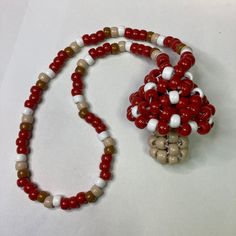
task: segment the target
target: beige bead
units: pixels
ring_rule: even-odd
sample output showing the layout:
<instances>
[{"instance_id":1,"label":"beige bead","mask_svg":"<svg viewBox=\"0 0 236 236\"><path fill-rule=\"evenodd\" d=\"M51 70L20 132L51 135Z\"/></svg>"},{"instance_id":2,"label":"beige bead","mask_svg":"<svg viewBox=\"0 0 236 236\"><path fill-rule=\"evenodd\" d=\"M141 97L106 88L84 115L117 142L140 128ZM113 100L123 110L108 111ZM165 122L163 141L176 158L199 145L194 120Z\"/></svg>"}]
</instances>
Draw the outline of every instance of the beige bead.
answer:
<instances>
[{"instance_id":1,"label":"beige bead","mask_svg":"<svg viewBox=\"0 0 236 236\"><path fill-rule=\"evenodd\" d=\"M25 169L27 169L28 165L26 161L20 161L15 163L15 168L17 171Z\"/></svg>"},{"instance_id":2,"label":"beige bead","mask_svg":"<svg viewBox=\"0 0 236 236\"><path fill-rule=\"evenodd\" d=\"M103 190L96 185L93 185L91 189L91 191L94 195L95 196L98 198L99 197L103 194Z\"/></svg>"},{"instance_id":3,"label":"beige bead","mask_svg":"<svg viewBox=\"0 0 236 236\"><path fill-rule=\"evenodd\" d=\"M33 116L31 115L23 115L21 120L23 121L21 122L28 123L33 123Z\"/></svg>"},{"instance_id":4,"label":"beige bead","mask_svg":"<svg viewBox=\"0 0 236 236\"><path fill-rule=\"evenodd\" d=\"M117 27L111 27L111 37L114 37L112 38L117 37L119 36L118 29Z\"/></svg>"},{"instance_id":5,"label":"beige bead","mask_svg":"<svg viewBox=\"0 0 236 236\"><path fill-rule=\"evenodd\" d=\"M188 149L180 149L180 155L179 159L182 160L186 160L188 157L188 151L189 153Z\"/></svg>"},{"instance_id":6,"label":"beige bead","mask_svg":"<svg viewBox=\"0 0 236 236\"><path fill-rule=\"evenodd\" d=\"M115 140L113 138L109 137L107 138L102 141L105 147L106 146L107 147L108 146L115 145Z\"/></svg>"},{"instance_id":7,"label":"beige bead","mask_svg":"<svg viewBox=\"0 0 236 236\"><path fill-rule=\"evenodd\" d=\"M179 154L179 148L177 144L169 144L169 148L168 149L170 157L171 156L178 156Z\"/></svg>"},{"instance_id":8,"label":"beige bead","mask_svg":"<svg viewBox=\"0 0 236 236\"><path fill-rule=\"evenodd\" d=\"M168 142L171 143L177 143L179 138L178 134L175 132L170 132L168 135Z\"/></svg>"},{"instance_id":9,"label":"beige bead","mask_svg":"<svg viewBox=\"0 0 236 236\"><path fill-rule=\"evenodd\" d=\"M38 77L38 79L46 83L48 83L50 79L45 73L40 73Z\"/></svg>"},{"instance_id":10,"label":"beige bead","mask_svg":"<svg viewBox=\"0 0 236 236\"><path fill-rule=\"evenodd\" d=\"M44 203L43 203L45 207L49 208L53 208L53 196L47 196L44 201Z\"/></svg>"},{"instance_id":11,"label":"beige bead","mask_svg":"<svg viewBox=\"0 0 236 236\"><path fill-rule=\"evenodd\" d=\"M75 53L78 53L80 50L81 49L79 45L75 42L75 41L71 43L70 46Z\"/></svg>"},{"instance_id":12,"label":"beige bead","mask_svg":"<svg viewBox=\"0 0 236 236\"><path fill-rule=\"evenodd\" d=\"M177 156L169 156L168 159L169 164L175 164L179 162L177 161L179 161Z\"/></svg>"},{"instance_id":13,"label":"beige bead","mask_svg":"<svg viewBox=\"0 0 236 236\"><path fill-rule=\"evenodd\" d=\"M155 142L155 147L157 147L159 149L166 149L166 139L163 137L158 137Z\"/></svg>"},{"instance_id":14,"label":"beige bead","mask_svg":"<svg viewBox=\"0 0 236 236\"><path fill-rule=\"evenodd\" d=\"M120 52L125 52L126 51L125 48L125 41L122 41L118 42L118 44Z\"/></svg>"},{"instance_id":15,"label":"beige bead","mask_svg":"<svg viewBox=\"0 0 236 236\"><path fill-rule=\"evenodd\" d=\"M182 149L188 148L189 144L189 141L187 137L181 137L179 138L180 144L179 142L179 147Z\"/></svg>"},{"instance_id":16,"label":"beige bead","mask_svg":"<svg viewBox=\"0 0 236 236\"><path fill-rule=\"evenodd\" d=\"M83 101L81 102L80 102L76 104L79 111L80 110L86 108L90 107L89 106L87 102Z\"/></svg>"},{"instance_id":17,"label":"beige bead","mask_svg":"<svg viewBox=\"0 0 236 236\"><path fill-rule=\"evenodd\" d=\"M158 150L157 148L150 148L149 153L151 157L156 158L156 157Z\"/></svg>"},{"instance_id":18,"label":"beige bead","mask_svg":"<svg viewBox=\"0 0 236 236\"><path fill-rule=\"evenodd\" d=\"M151 54L151 59L155 61L156 61L157 56L161 54L161 51L157 50L154 50Z\"/></svg>"},{"instance_id":19,"label":"beige bead","mask_svg":"<svg viewBox=\"0 0 236 236\"><path fill-rule=\"evenodd\" d=\"M156 155L157 160L162 164L168 163L167 162L167 152L164 150L158 150L158 151Z\"/></svg>"},{"instance_id":20,"label":"beige bead","mask_svg":"<svg viewBox=\"0 0 236 236\"><path fill-rule=\"evenodd\" d=\"M155 44L157 43L157 39L159 36L159 34L155 33L154 33L151 38L151 42Z\"/></svg>"},{"instance_id":21,"label":"beige bead","mask_svg":"<svg viewBox=\"0 0 236 236\"><path fill-rule=\"evenodd\" d=\"M89 65L87 63L84 59L79 59L77 63L77 66L80 66L84 68L85 69L87 69Z\"/></svg>"},{"instance_id":22,"label":"beige bead","mask_svg":"<svg viewBox=\"0 0 236 236\"><path fill-rule=\"evenodd\" d=\"M151 147L155 147L156 146L155 143L155 141L158 139L154 136L150 136L148 140L149 146Z\"/></svg>"}]
</instances>

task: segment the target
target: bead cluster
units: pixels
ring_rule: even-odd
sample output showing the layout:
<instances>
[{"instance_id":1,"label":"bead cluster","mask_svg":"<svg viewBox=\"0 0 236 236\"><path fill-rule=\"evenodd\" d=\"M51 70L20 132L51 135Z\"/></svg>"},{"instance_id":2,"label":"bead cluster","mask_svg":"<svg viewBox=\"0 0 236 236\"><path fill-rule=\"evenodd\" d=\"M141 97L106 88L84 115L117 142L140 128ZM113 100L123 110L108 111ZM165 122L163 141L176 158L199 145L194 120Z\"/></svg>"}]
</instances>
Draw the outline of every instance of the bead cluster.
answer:
<instances>
[{"instance_id":1,"label":"bead cluster","mask_svg":"<svg viewBox=\"0 0 236 236\"><path fill-rule=\"evenodd\" d=\"M183 149L183 144L187 139L179 136L180 135L184 136L189 134L190 127L202 134L207 133L213 125L212 116L215 112L214 107L210 105L203 93L192 81L192 74L188 71L195 62L195 59L190 48L179 40L170 36L164 36L150 31L127 28L123 26L117 27L108 27L91 34L86 34L77 39L64 49L59 51L46 71L39 74L37 82L30 88L30 95L24 104L24 108L20 128L16 142L17 148L17 154L15 167L17 171L17 185L22 188L31 200L41 202L48 208L59 207L64 210L78 208L84 204L96 201L102 194L107 182L112 178L111 172L113 157L116 151L114 139L110 135L104 122L97 115L90 111L89 105L84 96L84 77L89 67L93 65L97 59L109 55L114 55L124 52L128 52L150 58L155 62L158 68L152 71L145 77L144 84L139 90L130 96L131 105L128 109L127 116L129 120L134 121L137 127L142 128L146 127L155 134L150 140L151 149L150 153L162 163L174 163L186 157L183 150L187 150L187 146ZM159 49L129 41L122 41L110 44L106 42L101 46L90 49L87 55L83 58L78 60L76 69L71 76L72 84L72 88L71 93L74 101L79 111L79 117L92 126L95 130L99 140L104 144L104 151L101 157L101 162L99 166L100 173L94 184L88 191L76 193L74 196L68 197L60 195L53 195L48 192L43 190L35 183L30 178L30 171L28 167L28 155L30 152L29 144L33 128L34 112L40 102L44 92L47 88L48 83L58 74L67 61L79 52L83 46L97 44L109 38L115 38L118 37L124 37L130 40L140 40L149 42L157 46L163 46L171 48L176 53L180 54L180 61L172 68L168 55ZM176 128L179 134L174 138L178 137L177 142L172 142L174 134L169 132L169 128ZM161 146L160 138L165 145ZM166 151L166 155L162 154Z\"/></svg>"}]
</instances>

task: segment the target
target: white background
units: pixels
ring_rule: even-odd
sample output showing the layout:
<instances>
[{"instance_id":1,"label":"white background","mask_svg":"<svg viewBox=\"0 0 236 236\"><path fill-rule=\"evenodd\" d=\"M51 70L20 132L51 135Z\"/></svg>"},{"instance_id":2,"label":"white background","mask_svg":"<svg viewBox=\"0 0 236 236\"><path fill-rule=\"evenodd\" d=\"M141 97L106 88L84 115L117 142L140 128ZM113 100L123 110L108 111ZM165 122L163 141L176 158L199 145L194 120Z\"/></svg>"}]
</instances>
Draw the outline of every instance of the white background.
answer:
<instances>
[{"instance_id":1,"label":"white background","mask_svg":"<svg viewBox=\"0 0 236 236\"><path fill-rule=\"evenodd\" d=\"M0 0L0 132L1 155L0 206L0 236L46 235L115 236L121 235L150 236L154 235L167 236L236 236L236 150L235 146L236 84L235 70L236 66L236 2L232 0L220 0L143 1L111 0L107 1L45 0ZM36 80L38 75L49 63L59 50L84 33L91 33L105 26L123 25L151 30L167 35L174 35L189 44L194 50L197 62L193 70L195 80L206 93L210 100L217 108L214 130L206 136L191 135L191 159L183 164L171 167L158 164L148 155L147 132L138 130L125 118L129 94L139 87L148 71L154 67L153 63L127 54L100 60L91 69L86 79L87 85L87 97L94 111L105 119L118 143L118 152L114 167L115 177L106 190L105 194L97 203L75 211L49 210L38 204L29 200L24 192L15 186L16 174L14 169L15 151L15 144L23 103L29 93L29 88ZM97 140L94 130L80 120L70 95L70 73L74 69L77 59L85 54L88 49L84 49L80 55L67 64L66 68L51 84L43 103L36 113L35 135L32 144L32 154L30 158L30 165L33 171L33 179L44 189L56 193L70 195L82 190L88 190L98 174L98 167L102 146Z\"/></svg>"}]
</instances>

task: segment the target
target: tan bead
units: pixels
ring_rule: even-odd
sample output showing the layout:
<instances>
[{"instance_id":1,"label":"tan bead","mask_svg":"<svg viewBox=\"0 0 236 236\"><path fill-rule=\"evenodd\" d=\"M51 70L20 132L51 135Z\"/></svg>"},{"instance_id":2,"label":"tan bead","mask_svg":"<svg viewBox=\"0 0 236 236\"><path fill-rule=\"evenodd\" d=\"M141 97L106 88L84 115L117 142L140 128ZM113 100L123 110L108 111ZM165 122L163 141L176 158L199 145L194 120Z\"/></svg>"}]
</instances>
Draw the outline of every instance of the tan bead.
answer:
<instances>
[{"instance_id":1,"label":"tan bead","mask_svg":"<svg viewBox=\"0 0 236 236\"><path fill-rule=\"evenodd\" d=\"M166 149L166 139L163 137L158 137L155 142L155 147L157 147L159 149Z\"/></svg>"},{"instance_id":2,"label":"tan bead","mask_svg":"<svg viewBox=\"0 0 236 236\"><path fill-rule=\"evenodd\" d=\"M80 73L78 74L84 75L86 71L84 67L80 66L77 66L75 70L75 72Z\"/></svg>"},{"instance_id":3,"label":"tan bead","mask_svg":"<svg viewBox=\"0 0 236 236\"><path fill-rule=\"evenodd\" d=\"M112 144L111 146L106 146L104 149L104 153L107 154L114 154L115 152L115 148Z\"/></svg>"},{"instance_id":4,"label":"tan bead","mask_svg":"<svg viewBox=\"0 0 236 236\"><path fill-rule=\"evenodd\" d=\"M49 196L49 193L44 191L40 191L37 197L37 201L38 201L42 203L46 200L45 199Z\"/></svg>"},{"instance_id":5,"label":"tan bead","mask_svg":"<svg viewBox=\"0 0 236 236\"><path fill-rule=\"evenodd\" d=\"M179 142L179 147L182 149L188 148L189 144L189 141L187 137L181 137L179 138L180 144Z\"/></svg>"},{"instance_id":6,"label":"tan bead","mask_svg":"<svg viewBox=\"0 0 236 236\"><path fill-rule=\"evenodd\" d=\"M89 191L85 193L86 200L89 202L95 202L97 199L95 195L90 191Z\"/></svg>"},{"instance_id":7,"label":"tan bead","mask_svg":"<svg viewBox=\"0 0 236 236\"><path fill-rule=\"evenodd\" d=\"M21 121L24 123L33 123L33 116L31 115L22 115L22 117Z\"/></svg>"},{"instance_id":8,"label":"tan bead","mask_svg":"<svg viewBox=\"0 0 236 236\"><path fill-rule=\"evenodd\" d=\"M113 138L109 137L106 138L102 141L105 147L115 145L115 140Z\"/></svg>"},{"instance_id":9,"label":"tan bead","mask_svg":"<svg viewBox=\"0 0 236 236\"><path fill-rule=\"evenodd\" d=\"M20 178L29 177L30 175L30 173L28 169L22 169L24 170L19 170L17 173L18 178Z\"/></svg>"},{"instance_id":10,"label":"tan bead","mask_svg":"<svg viewBox=\"0 0 236 236\"><path fill-rule=\"evenodd\" d=\"M20 170L22 170L27 169L28 165L29 164L25 161L18 161L20 162L16 162L15 165L15 169L19 171Z\"/></svg>"},{"instance_id":11,"label":"tan bead","mask_svg":"<svg viewBox=\"0 0 236 236\"><path fill-rule=\"evenodd\" d=\"M75 53L71 47L66 47L64 50L68 56L69 57L73 57Z\"/></svg>"},{"instance_id":12,"label":"tan bead","mask_svg":"<svg viewBox=\"0 0 236 236\"><path fill-rule=\"evenodd\" d=\"M188 149L180 149L180 155L179 159L182 160L182 161L187 159L188 157L188 153L189 153Z\"/></svg>"},{"instance_id":13,"label":"tan bead","mask_svg":"<svg viewBox=\"0 0 236 236\"><path fill-rule=\"evenodd\" d=\"M125 52L126 51L125 46L125 41L122 41L118 42L118 44L120 53L121 52Z\"/></svg>"},{"instance_id":14,"label":"tan bead","mask_svg":"<svg viewBox=\"0 0 236 236\"><path fill-rule=\"evenodd\" d=\"M180 53L181 55L181 51L187 49L187 50L191 50L192 52L192 48L188 47L190 46L185 45L185 46L181 48Z\"/></svg>"},{"instance_id":15,"label":"tan bead","mask_svg":"<svg viewBox=\"0 0 236 236\"><path fill-rule=\"evenodd\" d=\"M79 59L77 63L77 66L80 66L84 68L85 69L87 69L89 65L87 63L84 59Z\"/></svg>"},{"instance_id":16,"label":"tan bead","mask_svg":"<svg viewBox=\"0 0 236 236\"><path fill-rule=\"evenodd\" d=\"M50 195L46 197L43 204L44 204L45 207L49 208L53 208L53 196L50 196Z\"/></svg>"},{"instance_id":17,"label":"tan bead","mask_svg":"<svg viewBox=\"0 0 236 236\"><path fill-rule=\"evenodd\" d=\"M175 132L170 132L168 135L168 142L171 143L177 143L179 138L178 134Z\"/></svg>"},{"instance_id":18,"label":"tan bead","mask_svg":"<svg viewBox=\"0 0 236 236\"><path fill-rule=\"evenodd\" d=\"M158 150L157 148L150 148L149 153L151 157L156 158L156 157Z\"/></svg>"},{"instance_id":19,"label":"tan bead","mask_svg":"<svg viewBox=\"0 0 236 236\"><path fill-rule=\"evenodd\" d=\"M84 101L80 102L76 104L79 110L81 110L89 107L88 103Z\"/></svg>"},{"instance_id":20,"label":"tan bead","mask_svg":"<svg viewBox=\"0 0 236 236\"><path fill-rule=\"evenodd\" d=\"M29 131L32 130L32 126L33 127L31 123L22 122L20 125L20 129L23 130Z\"/></svg>"},{"instance_id":21,"label":"tan bead","mask_svg":"<svg viewBox=\"0 0 236 236\"><path fill-rule=\"evenodd\" d=\"M182 43L180 43L180 44L176 46L176 51L179 55L183 47L187 46L186 45Z\"/></svg>"},{"instance_id":22,"label":"tan bead","mask_svg":"<svg viewBox=\"0 0 236 236\"><path fill-rule=\"evenodd\" d=\"M118 29L117 27L111 27L111 37L113 37L114 38L119 36Z\"/></svg>"},{"instance_id":23,"label":"tan bead","mask_svg":"<svg viewBox=\"0 0 236 236\"><path fill-rule=\"evenodd\" d=\"M169 144L168 151L169 151L169 155L172 156L178 156L179 154L179 148L177 144Z\"/></svg>"},{"instance_id":24,"label":"tan bead","mask_svg":"<svg viewBox=\"0 0 236 236\"><path fill-rule=\"evenodd\" d=\"M153 36L154 32L150 31L146 33L148 34L147 35L146 40L149 42L151 42L152 34Z\"/></svg>"},{"instance_id":25,"label":"tan bead","mask_svg":"<svg viewBox=\"0 0 236 236\"><path fill-rule=\"evenodd\" d=\"M119 49L119 45L116 43L112 43L111 46L111 54L118 54L120 52Z\"/></svg>"},{"instance_id":26,"label":"tan bead","mask_svg":"<svg viewBox=\"0 0 236 236\"><path fill-rule=\"evenodd\" d=\"M93 185L91 189L91 191L97 199L99 197L103 194L103 190L96 185Z\"/></svg>"},{"instance_id":27,"label":"tan bead","mask_svg":"<svg viewBox=\"0 0 236 236\"><path fill-rule=\"evenodd\" d=\"M79 111L79 116L83 119L84 119L88 112L88 109L86 108L84 108Z\"/></svg>"},{"instance_id":28,"label":"tan bead","mask_svg":"<svg viewBox=\"0 0 236 236\"><path fill-rule=\"evenodd\" d=\"M157 56L161 54L161 51L157 49L155 51L154 49L151 53L151 59L155 61L156 61Z\"/></svg>"},{"instance_id":29,"label":"tan bead","mask_svg":"<svg viewBox=\"0 0 236 236\"><path fill-rule=\"evenodd\" d=\"M169 164L174 164L178 163L179 160L177 156L169 156L168 159Z\"/></svg>"},{"instance_id":30,"label":"tan bead","mask_svg":"<svg viewBox=\"0 0 236 236\"><path fill-rule=\"evenodd\" d=\"M159 34L155 33L153 33L151 38L151 42L156 44L157 43L157 39L159 36Z\"/></svg>"},{"instance_id":31,"label":"tan bead","mask_svg":"<svg viewBox=\"0 0 236 236\"><path fill-rule=\"evenodd\" d=\"M109 27L105 27L103 30L105 34L106 39L107 38L110 38L111 36L111 29Z\"/></svg>"},{"instance_id":32,"label":"tan bead","mask_svg":"<svg viewBox=\"0 0 236 236\"><path fill-rule=\"evenodd\" d=\"M150 147L156 147L155 142L157 139L157 137L156 137L152 135L152 136L149 137L148 142Z\"/></svg>"},{"instance_id":33,"label":"tan bead","mask_svg":"<svg viewBox=\"0 0 236 236\"><path fill-rule=\"evenodd\" d=\"M158 150L157 154L156 155L157 160L161 163L163 164L167 163L167 152L164 150Z\"/></svg>"},{"instance_id":34,"label":"tan bead","mask_svg":"<svg viewBox=\"0 0 236 236\"><path fill-rule=\"evenodd\" d=\"M76 43L75 41L71 43L70 46L72 50L76 53L78 53L79 52L81 48L80 47L77 43L77 41Z\"/></svg>"},{"instance_id":35,"label":"tan bead","mask_svg":"<svg viewBox=\"0 0 236 236\"><path fill-rule=\"evenodd\" d=\"M42 80L38 80L36 83L36 86L44 90L47 88L47 83Z\"/></svg>"},{"instance_id":36,"label":"tan bead","mask_svg":"<svg viewBox=\"0 0 236 236\"><path fill-rule=\"evenodd\" d=\"M46 83L48 83L50 79L45 73L40 73L38 77L38 79Z\"/></svg>"}]
</instances>

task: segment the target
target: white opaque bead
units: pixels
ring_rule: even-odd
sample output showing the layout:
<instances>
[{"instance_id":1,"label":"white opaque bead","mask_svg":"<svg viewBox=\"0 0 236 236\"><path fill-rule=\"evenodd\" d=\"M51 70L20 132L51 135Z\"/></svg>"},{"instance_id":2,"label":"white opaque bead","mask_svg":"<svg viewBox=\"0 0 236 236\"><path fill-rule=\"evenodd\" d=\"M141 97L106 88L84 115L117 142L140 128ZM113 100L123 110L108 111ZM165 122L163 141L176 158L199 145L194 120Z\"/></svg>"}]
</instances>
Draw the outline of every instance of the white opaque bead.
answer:
<instances>
[{"instance_id":1,"label":"white opaque bead","mask_svg":"<svg viewBox=\"0 0 236 236\"><path fill-rule=\"evenodd\" d=\"M164 46L164 42L165 36L161 35L158 36L160 37L158 37L156 42L158 46Z\"/></svg>"},{"instance_id":2,"label":"white opaque bead","mask_svg":"<svg viewBox=\"0 0 236 236\"><path fill-rule=\"evenodd\" d=\"M170 119L170 120L169 124L171 128L178 128L180 126L181 120L180 116L177 114L173 114Z\"/></svg>"},{"instance_id":3,"label":"white opaque bead","mask_svg":"<svg viewBox=\"0 0 236 236\"><path fill-rule=\"evenodd\" d=\"M33 114L33 110L27 107L24 107L24 109L22 113L25 115L32 115Z\"/></svg>"},{"instance_id":4,"label":"white opaque bead","mask_svg":"<svg viewBox=\"0 0 236 236\"><path fill-rule=\"evenodd\" d=\"M22 161L26 161L27 160L27 156L24 154L17 154L16 159L17 162Z\"/></svg>"},{"instance_id":5,"label":"white opaque bead","mask_svg":"<svg viewBox=\"0 0 236 236\"><path fill-rule=\"evenodd\" d=\"M177 91L170 91L169 94L169 99L172 105L173 104L177 104L179 101L179 92Z\"/></svg>"},{"instance_id":6,"label":"white opaque bead","mask_svg":"<svg viewBox=\"0 0 236 236\"><path fill-rule=\"evenodd\" d=\"M52 203L54 207L59 207L60 205L61 200L62 196L60 195L56 195L52 197L54 198L53 199Z\"/></svg>"},{"instance_id":7,"label":"white opaque bead","mask_svg":"<svg viewBox=\"0 0 236 236\"><path fill-rule=\"evenodd\" d=\"M213 116L211 116L208 122L210 125L212 124L214 120L213 121Z\"/></svg>"},{"instance_id":8,"label":"white opaque bead","mask_svg":"<svg viewBox=\"0 0 236 236\"><path fill-rule=\"evenodd\" d=\"M103 131L103 132L97 134L99 140L102 141L108 137L110 136L108 132L107 131Z\"/></svg>"},{"instance_id":9,"label":"white opaque bead","mask_svg":"<svg viewBox=\"0 0 236 236\"><path fill-rule=\"evenodd\" d=\"M135 106L131 108L131 113L133 116L133 117L137 118L139 115L138 110L138 106Z\"/></svg>"},{"instance_id":10,"label":"white opaque bead","mask_svg":"<svg viewBox=\"0 0 236 236\"><path fill-rule=\"evenodd\" d=\"M102 179L99 177L98 177L95 182L95 185L99 187L100 188L104 188L106 185L106 181Z\"/></svg>"},{"instance_id":11,"label":"white opaque bead","mask_svg":"<svg viewBox=\"0 0 236 236\"><path fill-rule=\"evenodd\" d=\"M192 54L192 49L189 47L188 46L184 46L181 50L180 55L181 55L185 52L191 52Z\"/></svg>"},{"instance_id":12,"label":"white opaque bead","mask_svg":"<svg viewBox=\"0 0 236 236\"><path fill-rule=\"evenodd\" d=\"M84 59L87 63L87 64L91 66L92 65L96 62L95 61L90 55L86 55L84 58Z\"/></svg>"},{"instance_id":13,"label":"white opaque bead","mask_svg":"<svg viewBox=\"0 0 236 236\"><path fill-rule=\"evenodd\" d=\"M81 37L75 40L77 44L81 47L85 46L84 45L83 39Z\"/></svg>"},{"instance_id":14,"label":"white opaque bead","mask_svg":"<svg viewBox=\"0 0 236 236\"><path fill-rule=\"evenodd\" d=\"M80 103L78 102L83 102L85 100L83 95L75 95L74 97L73 95L73 100L75 104Z\"/></svg>"},{"instance_id":15,"label":"white opaque bead","mask_svg":"<svg viewBox=\"0 0 236 236\"><path fill-rule=\"evenodd\" d=\"M56 75L56 73L52 70L49 68L44 72L50 79L53 79Z\"/></svg>"},{"instance_id":16,"label":"white opaque bead","mask_svg":"<svg viewBox=\"0 0 236 236\"><path fill-rule=\"evenodd\" d=\"M194 88L191 93L192 94L198 93L201 98L205 97L204 96L204 95L203 91L199 88Z\"/></svg>"},{"instance_id":17,"label":"white opaque bead","mask_svg":"<svg viewBox=\"0 0 236 236\"><path fill-rule=\"evenodd\" d=\"M126 41L125 48L126 51L129 52L130 52L130 50L132 43L131 41Z\"/></svg>"},{"instance_id":18,"label":"white opaque bead","mask_svg":"<svg viewBox=\"0 0 236 236\"><path fill-rule=\"evenodd\" d=\"M174 73L174 68L172 67L168 67L168 66L164 68L162 72L162 78L166 80L170 80Z\"/></svg>"},{"instance_id":19,"label":"white opaque bead","mask_svg":"<svg viewBox=\"0 0 236 236\"><path fill-rule=\"evenodd\" d=\"M189 121L189 125L190 125L193 132L197 132L198 128L198 126L196 122L194 121Z\"/></svg>"},{"instance_id":20,"label":"white opaque bead","mask_svg":"<svg viewBox=\"0 0 236 236\"><path fill-rule=\"evenodd\" d=\"M118 29L118 33L120 37L123 37L125 32L125 27L123 26L119 26Z\"/></svg>"},{"instance_id":21,"label":"white opaque bead","mask_svg":"<svg viewBox=\"0 0 236 236\"><path fill-rule=\"evenodd\" d=\"M156 84L152 82L147 82L149 83L145 84L144 89L145 92L151 89L156 89L157 87L157 85Z\"/></svg>"},{"instance_id":22,"label":"white opaque bead","mask_svg":"<svg viewBox=\"0 0 236 236\"><path fill-rule=\"evenodd\" d=\"M185 72L184 76L191 80L193 80L193 76L191 72L187 71L188 72Z\"/></svg>"},{"instance_id":23,"label":"white opaque bead","mask_svg":"<svg viewBox=\"0 0 236 236\"><path fill-rule=\"evenodd\" d=\"M158 124L158 120L156 119L151 119L148 121L147 128L148 130L152 132L154 132L156 129Z\"/></svg>"}]
</instances>

